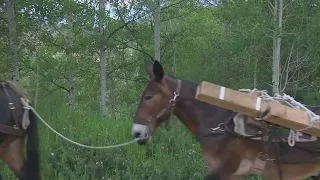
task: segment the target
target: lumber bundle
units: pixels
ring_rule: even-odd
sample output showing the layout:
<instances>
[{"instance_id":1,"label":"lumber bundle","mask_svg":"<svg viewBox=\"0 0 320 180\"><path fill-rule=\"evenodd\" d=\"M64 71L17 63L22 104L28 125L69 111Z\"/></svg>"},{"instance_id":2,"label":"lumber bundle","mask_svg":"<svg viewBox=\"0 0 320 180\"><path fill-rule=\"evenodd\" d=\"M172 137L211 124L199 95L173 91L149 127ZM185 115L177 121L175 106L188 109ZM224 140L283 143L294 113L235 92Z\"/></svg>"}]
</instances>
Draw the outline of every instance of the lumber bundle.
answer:
<instances>
[{"instance_id":1,"label":"lumber bundle","mask_svg":"<svg viewBox=\"0 0 320 180\"><path fill-rule=\"evenodd\" d=\"M264 117L264 120L274 124L276 124L290 129L299 130L306 128L302 132L319 137L320 137L320 126L319 124L309 127L310 120L308 112L303 110L295 109L283 104L276 101L269 101L259 97L255 94L251 94L238 91L234 90L221 86L211 83L203 81L198 86L195 98L199 100L225 108L231 110L245 114L254 117L260 117L260 115L268 110L269 113Z\"/></svg>"}]
</instances>

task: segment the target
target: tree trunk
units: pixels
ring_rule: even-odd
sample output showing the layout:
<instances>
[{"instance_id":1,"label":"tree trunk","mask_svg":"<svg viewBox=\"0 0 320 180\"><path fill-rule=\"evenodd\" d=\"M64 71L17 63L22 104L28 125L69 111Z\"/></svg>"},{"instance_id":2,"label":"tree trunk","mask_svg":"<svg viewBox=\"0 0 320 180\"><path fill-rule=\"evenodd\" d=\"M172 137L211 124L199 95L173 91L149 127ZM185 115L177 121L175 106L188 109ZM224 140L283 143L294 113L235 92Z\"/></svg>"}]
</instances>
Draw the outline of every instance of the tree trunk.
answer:
<instances>
[{"instance_id":1,"label":"tree trunk","mask_svg":"<svg viewBox=\"0 0 320 180\"><path fill-rule=\"evenodd\" d=\"M71 71L68 73L67 82L69 88L68 97L68 105L72 105L74 104L75 94L74 79L74 73Z\"/></svg>"},{"instance_id":2,"label":"tree trunk","mask_svg":"<svg viewBox=\"0 0 320 180\"><path fill-rule=\"evenodd\" d=\"M258 58L259 57L255 56L254 55L255 59L254 74L254 80L253 85L254 87L252 88L257 88L257 82L258 68Z\"/></svg>"},{"instance_id":3,"label":"tree trunk","mask_svg":"<svg viewBox=\"0 0 320 180\"><path fill-rule=\"evenodd\" d=\"M278 88L277 86L278 93L283 93L279 91L281 90L279 89L283 89L280 85L281 80L280 79L281 69L280 65L281 49L281 42L282 30L282 26L283 10L283 0L279 0L279 17L278 28L277 45L276 58L277 60L275 64L277 69L276 68L278 76L277 79L278 80L277 84Z\"/></svg>"},{"instance_id":4,"label":"tree trunk","mask_svg":"<svg viewBox=\"0 0 320 180\"><path fill-rule=\"evenodd\" d=\"M67 46L67 52L66 50L68 60L68 64L73 64L72 50L73 40L72 42L73 35L72 37L73 18L71 14L70 13L67 17L68 25L68 33L66 42ZM68 103L69 105L73 105L75 98L75 79L73 70L74 66L70 65L69 67L68 65L68 70L67 83L69 88L68 99Z\"/></svg>"},{"instance_id":5,"label":"tree trunk","mask_svg":"<svg viewBox=\"0 0 320 180\"><path fill-rule=\"evenodd\" d=\"M114 120L116 119L115 110L115 93L114 89L115 89L114 83L114 79L112 74L110 74L110 91L111 107L111 111L112 115L111 113L112 117L110 117ZM109 71L110 73L113 69L112 68L113 66L112 65L111 54L109 51L108 55L109 53L109 58L108 56L109 62L108 60L109 64L108 62Z\"/></svg>"},{"instance_id":6,"label":"tree trunk","mask_svg":"<svg viewBox=\"0 0 320 180\"><path fill-rule=\"evenodd\" d=\"M10 52L11 62L11 66L10 70L11 74L11 79L19 88L19 67L18 48L17 36L16 27L16 22L14 10L13 0L7 0L3 1L5 2L8 19L9 37Z\"/></svg>"},{"instance_id":7,"label":"tree trunk","mask_svg":"<svg viewBox=\"0 0 320 180\"><path fill-rule=\"evenodd\" d=\"M100 61L100 106L101 114L102 116L106 116L107 112L106 105L107 101L106 90L106 53L103 47L102 49L101 47L100 52L100 57L99 55Z\"/></svg>"},{"instance_id":8,"label":"tree trunk","mask_svg":"<svg viewBox=\"0 0 320 180\"><path fill-rule=\"evenodd\" d=\"M282 21L283 7L283 0L275 0L274 9L274 14L273 12L274 18L274 24L273 43L273 73L272 77L273 93L280 93L280 60L281 36Z\"/></svg>"},{"instance_id":9,"label":"tree trunk","mask_svg":"<svg viewBox=\"0 0 320 180\"><path fill-rule=\"evenodd\" d=\"M172 46L173 60L173 71L175 78L176 76L176 63L175 50L175 46L174 39L172 39Z\"/></svg>"},{"instance_id":10,"label":"tree trunk","mask_svg":"<svg viewBox=\"0 0 320 180\"><path fill-rule=\"evenodd\" d=\"M229 22L225 22L224 25L225 36L226 40L229 40L230 39L231 29L231 23Z\"/></svg>"},{"instance_id":11,"label":"tree trunk","mask_svg":"<svg viewBox=\"0 0 320 180\"><path fill-rule=\"evenodd\" d=\"M225 39L228 40L230 39L231 33L231 22L228 20L227 19L225 23L224 21L224 27ZM229 8L229 3L228 1L230 0L224 0L223 2L222 0L222 5L226 7L224 8Z\"/></svg>"},{"instance_id":12,"label":"tree trunk","mask_svg":"<svg viewBox=\"0 0 320 180\"><path fill-rule=\"evenodd\" d=\"M155 56L155 60L156 60L160 62L160 11L161 7L160 6L160 0L155 1L157 2L156 7L154 11L154 44Z\"/></svg>"},{"instance_id":13,"label":"tree trunk","mask_svg":"<svg viewBox=\"0 0 320 180\"><path fill-rule=\"evenodd\" d=\"M37 105L38 97L39 81L39 70L38 61L36 61L36 79L35 77L36 81L35 93L34 98L34 107L38 106Z\"/></svg>"},{"instance_id":14,"label":"tree trunk","mask_svg":"<svg viewBox=\"0 0 320 180\"><path fill-rule=\"evenodd\" d=\"M105 31L103 26L105 17L104 12L105 7L104 6L104 0L99 0L99 18L100 16L99 23L99 29L101 36L101 43L99 59L100 59L100 111L102 116L106 116L107 112L107 108L106 105L107 101L106 84L106 51L107 47L106 43L108 43L104 41L105 37L104 38L105 34L104 31Z\"/></svg>"}]
</instances>

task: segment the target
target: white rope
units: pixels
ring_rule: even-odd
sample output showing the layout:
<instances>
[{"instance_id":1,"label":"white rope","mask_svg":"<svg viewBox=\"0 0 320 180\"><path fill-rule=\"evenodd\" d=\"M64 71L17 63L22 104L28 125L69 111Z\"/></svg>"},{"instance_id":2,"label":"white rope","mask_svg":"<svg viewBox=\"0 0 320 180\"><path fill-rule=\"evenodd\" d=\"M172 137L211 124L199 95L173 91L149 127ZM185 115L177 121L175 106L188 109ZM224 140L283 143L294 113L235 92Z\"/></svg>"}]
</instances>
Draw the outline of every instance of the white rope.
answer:
<instances>
[{"instance_id":1,"label":"white rope","mask_svg":"<svg viewBox=\"0 0 320 180\"><path fill-rule=\"evenodd\" d=\"M107 149L120 147L128 145L134 143L139 140L144 138L138 138L131 140L131 141L120 144L115 145L103 146L92 146L81 144L70 139L64 136L55 130L41 118L41 117L36 111L33 107L29 106L30 108L41 121L52 131L63 139L71 143L81 147L92 149Z\"/></svg>"},{"instance_id":2,"label":"white rope","mask_svg":"<svg viewBox=\"0 0 320 180\"><path fill-rule=\"evenodd\" d=\"M255 89L252 90L248 89L239 89L239 91L244 92L248 92L251 94L254 92L260 92L262 96L258 96L266 100L273 100L281 102L286 104L291 107L295 109L301 109L307 112L309 117L309 125L305 128L304 128L297 130L290 129L290 132L288 138L288 143L290 146L294 146L296 141L299 141L299 136L301 136L303 134L300 132L310 128L314 126L316 122L320 122L320 116L316 114L307 108L302 104L301 103L296 101L295 99L288 95L284 93L283 93L282 97L280 94L276 93L274 97L272 97L268 94L266 90L260 90L262 91Z\"/></svg>"}]
</instances>

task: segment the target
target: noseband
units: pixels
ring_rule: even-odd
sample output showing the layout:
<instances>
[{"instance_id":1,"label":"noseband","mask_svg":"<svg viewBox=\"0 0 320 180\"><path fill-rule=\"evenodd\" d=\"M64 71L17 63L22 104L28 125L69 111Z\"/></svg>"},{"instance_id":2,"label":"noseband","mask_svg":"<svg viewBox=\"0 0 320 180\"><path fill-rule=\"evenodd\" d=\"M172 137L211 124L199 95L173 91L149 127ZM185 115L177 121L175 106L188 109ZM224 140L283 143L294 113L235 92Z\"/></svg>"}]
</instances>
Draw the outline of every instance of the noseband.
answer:
<instances>
[{"instance_id":1,"label":"noseband","mask_svg":"<svg viewBox=\"0 0 320 180\"><path fill-rule=\"evenodd\" d=\"M180 95L181 84L181 80L177 79L177 87L176 91L173 92L173 98L169 100L169 103L167 107L162 109L156 116L151 118L151 119L148 120L148 124L150 133L152 133L152 125L162 116L167 112L170 110L171 110L170 117L168 118L170 118L173 112L173 109L177 101L177 99Z\"/></svg>"}]
</instances>

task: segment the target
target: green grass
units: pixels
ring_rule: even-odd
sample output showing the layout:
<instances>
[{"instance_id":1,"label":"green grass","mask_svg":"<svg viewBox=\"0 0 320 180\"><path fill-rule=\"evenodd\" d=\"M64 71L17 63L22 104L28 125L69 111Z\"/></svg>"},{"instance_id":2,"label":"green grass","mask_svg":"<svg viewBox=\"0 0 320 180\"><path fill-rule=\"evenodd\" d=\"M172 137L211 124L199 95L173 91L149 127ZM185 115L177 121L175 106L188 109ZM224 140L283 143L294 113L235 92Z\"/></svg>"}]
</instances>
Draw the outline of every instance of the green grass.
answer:
<instances>
[{"instance_id":1,"label":"green grass","mask_svg":"<svg viewBox=\"0 0 320 180\"><path fill-rule=\"evenodd\" d=\"M178 121L173 121L170 127L176 127L167 129L161 128L155 134L152 138L151 143L146 146L139 146L135 143L124 147L112 149L99 149L95 150L79 147L69 143L57 136L39 121L39 129L41 156L41 172L43 179L52 179L56 180L65 179L81 179L85 180L92 179L164 179L201 179L205 173L206 169L201 156L199 146L189 132ZM116 120L101 118L96 114L83 111L76 112L60 106L48 106L42 107L38 106L37 111L52 127L65 136L73 140L84 144L100 146L122 143L131 140L131 119L127 117L118 118ZM13 174L1 163L0 172L4 179L14 179Z\"/></svg>"},{"instance_id":2,"label":"green grass","mask_svg":"<svg viewBox=\"0 0 320 180\"><path fill-rule=\"evenodd\" d=\"M152 138L151 143L145 146L139 146L135 143L124 147L112 149L99 149L95 150L79 147L69 143L59 137L39 122L39 129L41 156L41 173L44 180L56 180L75 179L79 180L98 179L110 179L114 180L125 179L145 179L160 180L164 179L181 180L179 179L201 180L205 176L207 169L202 159L199 145L191 134L179 121L172 119L169 128L159 128ZM91 112L70 110L68 108L60 106L54 106L52 105L38 106L38 113L56 130L67 137L78 142L90 145L101 146L122 143L131 140L131 119L127 117L118 118L116 120L101 118L96 114ZM1 164L0 172L4 179L15 179L13 175L8 169ZM247 179L259 179L254 176Z\"/></svg>"}]
</instances>

